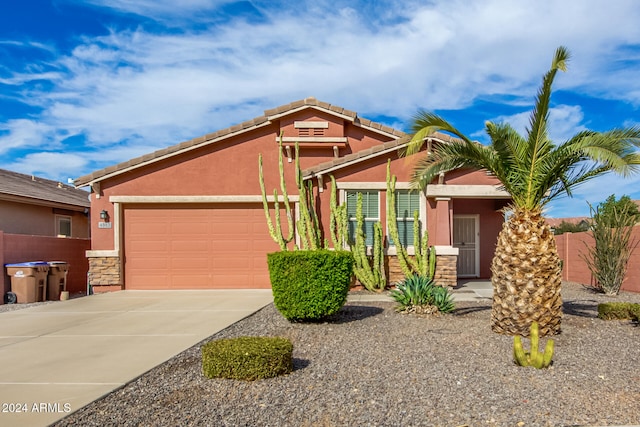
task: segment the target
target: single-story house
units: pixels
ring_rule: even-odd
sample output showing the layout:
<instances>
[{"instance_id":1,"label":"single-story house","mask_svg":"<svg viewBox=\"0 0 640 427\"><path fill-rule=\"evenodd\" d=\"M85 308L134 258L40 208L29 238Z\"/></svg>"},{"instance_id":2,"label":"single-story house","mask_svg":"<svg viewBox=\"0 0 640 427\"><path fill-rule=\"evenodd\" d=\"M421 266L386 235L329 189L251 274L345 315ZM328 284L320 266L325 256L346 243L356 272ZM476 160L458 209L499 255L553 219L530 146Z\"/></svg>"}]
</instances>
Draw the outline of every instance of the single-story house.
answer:
<instances>
[{"instance_id":1,"label":"single-story house","mask_svg":"<svg viewBox=\"0 0 640 427\"><path fill-rule=\"evenodd\" d=\"M30 261L63 261L70 265L67 280L67 290L74 293L86 290L86 282L88 265L85 253L90 246L90 209L89 192L55 181L0 169L0 265ZM10 290L10 277L3 271L2 294Z\"/></svg>"},{"instance_id":2,"label":"single-story house","mask_svg":"<svg viewBox=\"0 0 640 427\"><path fill-rule=\"evenodd\" d=\"M90 207L89 192L59 182L38 177L0 169L0 229L6 233L46 236L88 238L90 231L88 215Z\"/></svg>"},{"instance_id":3,"label":"single-story house","mask_svg":"<svg viewBox=\"0 0 640 427\"><path fill-rule=\"evenodd\" d=\"M90 266L90 282L94 291L128 289L270 288L265 254L279 249L270 236L266 223L259 182L258 156L262 153L265 184L270 202L274 200L273 189L280 189L278 141L281 135L284 148L284 172L290 201L297 214L298 199L295 183L295 142L299 144L303 180L311 182L321 223L325 231L329 226L331 176L336 178L340 203L354 203L356 192L364 193L366 220L386 222L386 162L391 161L391 173L398 177L397 193L411 208L419 210L422 227L429 231L429 242L437 251L437 280L452 286L458 277L488 278L497 235L503 223L502 209L510 199L494 177L484 171L454 170L442 175L422 193L409 190L409 179L416 159L428 155L432 144L448 143L447 135L433 135L422 152L407 158L399 156L410 138L402 132L360 117L355 112L311 98L307 98L263 112L263 116L80 177L74 183L79 187L90 186L92 211L106 211L112 226L104 227L96 220L92 221L92 248L87 253ZM395 247L387 247L390 269L394 275ZM411 251L410 237L406 243Z\"/></svg>"}]
</instances>

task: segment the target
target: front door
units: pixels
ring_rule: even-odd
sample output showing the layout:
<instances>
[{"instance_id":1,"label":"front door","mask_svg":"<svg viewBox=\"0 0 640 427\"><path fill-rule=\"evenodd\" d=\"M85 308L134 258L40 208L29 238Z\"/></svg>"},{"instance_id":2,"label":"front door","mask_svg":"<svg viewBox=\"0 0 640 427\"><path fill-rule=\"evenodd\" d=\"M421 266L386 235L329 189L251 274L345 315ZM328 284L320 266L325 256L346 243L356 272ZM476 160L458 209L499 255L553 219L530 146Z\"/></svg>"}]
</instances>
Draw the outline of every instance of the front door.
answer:
<instances>
[{"instance_id":1,"label":"front door","mask_svg":"<svg viewBox=\"0 0 640 427\"><path fill-rule=\"evenodd\" d=\"M458 277L479 277L479 218L477 215L454 215L453 220L453 246L459 249L459 253L457 261L457 273Z\"/></svg>"}]
</instances>

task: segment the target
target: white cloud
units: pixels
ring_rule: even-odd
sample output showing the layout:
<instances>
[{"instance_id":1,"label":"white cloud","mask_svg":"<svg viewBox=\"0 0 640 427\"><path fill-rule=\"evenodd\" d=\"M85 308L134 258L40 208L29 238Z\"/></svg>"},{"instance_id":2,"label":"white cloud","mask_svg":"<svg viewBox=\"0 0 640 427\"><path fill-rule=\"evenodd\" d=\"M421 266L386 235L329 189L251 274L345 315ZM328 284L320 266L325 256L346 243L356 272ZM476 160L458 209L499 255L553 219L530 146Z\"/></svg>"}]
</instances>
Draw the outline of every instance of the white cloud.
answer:
<instances>
[{"instance_id":1,"label":"white cloud","mask_svg":"<svg viewBox=\"0 0 640 427\"><path fill-rule=\"evenodd\" d=\"M30 154L11 162L2 165L2 168L55 180L63 179L66 184L66 178L70 178L78 175L87 165L87 160L84 156L77 154L73 154L49 152L39 152Z\"/></svg>"},{"instance_id":2,"label":"white cloud","mask_svg":"<svg viewBox=\"0 0 640 427\"><path fill-rule=\"evenodd\" d=\"M428 109L463 109L480 98L510 96L510 104L531 103L556 46L566 44L575 55L568 73L557 76L557 89L578 89L581 93L640 102L640 83L632 71L614 63L626 46L640 43L640 10L634 1L619 0L614 7L597 0L514 2L508 0L411 2L385 1L375 4L340 1L250 2L263 19L250 24L240 19L208 21L206 11L219 11L225 0L156 1L90 0L92 6L149 17L171 25L181 25L180 31L161 32L140 27L133 30L112 29L109 35L82 39L68 55L34 66L30 76L27 67L3 78L9 83L26 83L32 78L44 78L49 84L45 90L35 87L20 92L23 102L43 109L39 117L7 125L0 141L5 152L12 147L46 145L71 135L85 135L88 145L113 154L113 162L125 161L140 149L166 146L261 115L262 111L309 95L354 110L366 117L386 114L396 124L408 119L419 106ZM553 137L563 139L583 128L581 108L567 105L553 108L550 126ZM517 127L528 121L528 113L504 118ZM207 23L194 29L186 25L190 20ZM616 22L603 31L603 23Z\"/></svg>"},{"instance_id":3,"label":"white cloud","mask_svg":"<svg viewBox=\"0 0 640 427\"><path fill-rule=\"evenodd\" d=\"M9 150L19 148L21 149L31 147L41 147L45 145L54 146L58 145L61 138L61 133L65 132L64 129L59 130L53 125L34 120L26 119L15 119L0 124L0 154L7 153Z\"/></svg>"},{"instance_id":4,"label":"white cloud","mask_svg":"<svg viewBox=\"0 0 640 427\"><path fill-rule=\"evenodd\" d=\"M560 105L549 109L548 129L549 133L549 138L557 144L560 144L586 128L583 124L584 115L580 106ZM531 112L529 111L509 116L500 116L490 120L497 123L509 123L520 135L525 136L530 125L530 120Z\"/></svg>"}]
</instances>

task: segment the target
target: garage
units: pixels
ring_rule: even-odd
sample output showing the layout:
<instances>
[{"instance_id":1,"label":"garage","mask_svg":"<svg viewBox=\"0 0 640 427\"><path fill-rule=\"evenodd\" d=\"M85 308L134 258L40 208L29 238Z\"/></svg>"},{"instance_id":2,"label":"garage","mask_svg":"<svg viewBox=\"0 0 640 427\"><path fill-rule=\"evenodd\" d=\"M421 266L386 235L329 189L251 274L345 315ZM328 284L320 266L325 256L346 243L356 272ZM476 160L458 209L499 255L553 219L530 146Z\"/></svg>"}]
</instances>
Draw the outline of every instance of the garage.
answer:
<instances>
[{"instance_id":1,"label":"garage","mask_svg":"<svg viewBox=\"0 0 640 427\"><path fill-rule=\"evenodd\" d=\"M123 226L124 240L124 270L126 289L211 289L270 288L266 254L278 250L278 245L270 238L261 203L218 203L214 204L155 204L125 205Z\"/></svg>"}]
</instances>

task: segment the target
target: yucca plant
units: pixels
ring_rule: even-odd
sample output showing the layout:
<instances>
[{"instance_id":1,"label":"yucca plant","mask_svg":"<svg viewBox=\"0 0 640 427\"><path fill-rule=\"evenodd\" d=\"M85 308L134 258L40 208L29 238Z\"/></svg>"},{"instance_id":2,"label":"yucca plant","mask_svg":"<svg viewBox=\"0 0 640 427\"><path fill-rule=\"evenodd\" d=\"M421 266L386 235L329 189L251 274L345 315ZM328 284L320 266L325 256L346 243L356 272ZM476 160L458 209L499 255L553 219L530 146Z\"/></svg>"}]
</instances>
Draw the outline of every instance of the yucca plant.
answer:
<instances>
[{"instance_id":1,"label":"yucca plant","mask_svg":"<svg viewBox=\"0 0 640 427\"><path fill-rule=\"evenodd\" d=\"M433 280L428 277L419 275L410 275L400 282L396 283L396 288L390 292L391 297L398 303L397 311L410 311L415 308L433 308L438 310L430 310L445 313L450 312L455 308L452 296L448 288L440 286L434 284Z\"/></svg>"}]
</instances>

